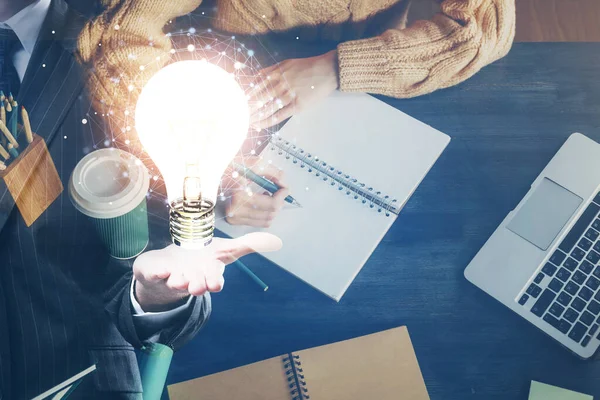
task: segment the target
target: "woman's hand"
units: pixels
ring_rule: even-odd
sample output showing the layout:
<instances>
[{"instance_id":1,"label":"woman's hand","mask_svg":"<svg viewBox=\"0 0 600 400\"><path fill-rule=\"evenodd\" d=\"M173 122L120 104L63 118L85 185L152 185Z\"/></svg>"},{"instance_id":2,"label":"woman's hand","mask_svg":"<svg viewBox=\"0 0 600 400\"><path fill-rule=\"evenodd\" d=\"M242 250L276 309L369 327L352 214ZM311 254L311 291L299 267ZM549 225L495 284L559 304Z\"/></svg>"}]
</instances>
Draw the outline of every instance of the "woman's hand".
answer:
<instances>
[{"instance_id":1,"label":"woman's hand","mask_svg":"<svg viewBox=\"0 0 600 400\"><path fill-rule=\"evenodd\" d=\"M308 58L286 60L280 63L260 71L260 80L256 82L250 98L251 116L251 125L257 129L263 129L278 124L316 101L326 97L338 88L337 50L333 50L322 55Z\"/></svg>"},{"instance_id":2,"label":"woman's hand","mask_svg":"<svg viewBox=\"0 0 600 400\"><path fill-rule=\"evenodd\" d=\"M208 292L219 292L224 286L223 274L226 265L245 255L254 252L267 252L279 250L283 244L279 238L266 232L258 232L245 235L235 239L214 238L211 244L201 249L187 249L172 245L160 250L149 251L139 256L135 261L133 267L134 276L136 280L135 291L135 297L145 312L158 312L171 309L175 303L191 295L200 296Z\"/></svg>"},{"instance_id":3,"label":"woman's hand","mask_svg":"<svg viewBox=\"0 0 600 400\"><path fill-rule=\"evenodd\" d=\"M289 191L283 182L284 178L283 171L269 164L264 163L257 157L245 158L243 162L245 166L257 174L262 176L277 184L282 188L272 195L266 191L253 192L249 189L251 182L244 177L238 176L232 184L234 188L231 196L231 200L226 208L225 215L226 221L233 225L245 225L265 228L269 227L279 211L280 211L284 204L284 199L289 195Z\"/></svg>"}]
</instances>

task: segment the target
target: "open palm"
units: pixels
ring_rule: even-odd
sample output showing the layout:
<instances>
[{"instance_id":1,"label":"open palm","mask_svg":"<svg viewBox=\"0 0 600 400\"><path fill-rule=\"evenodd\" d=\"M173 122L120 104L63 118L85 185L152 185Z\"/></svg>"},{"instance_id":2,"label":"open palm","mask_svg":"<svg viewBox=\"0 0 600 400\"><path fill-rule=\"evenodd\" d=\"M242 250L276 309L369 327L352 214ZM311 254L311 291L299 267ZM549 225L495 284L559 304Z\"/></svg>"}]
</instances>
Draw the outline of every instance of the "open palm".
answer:
<instances>
[{"instance_id":1,"label":"open palm","mask_svg":"<svg viewBox=\"0 0 600 400\"><path fill-rule=\"evenodd\" d=\"M226 265L231 263L243 256L255 252L267 252L279 250L282 246L281 240L274 235L264 232L256 232L234 239L214 238L211 244L201 249L187 249L172 245L159 250L149 251L139 256L134 263L133 269L136 282L136 298L145 311L159 311L169 305L190 295L200 296L207 292L219 292L224 286L223 274Z\"/></svg>"}]
</instances>

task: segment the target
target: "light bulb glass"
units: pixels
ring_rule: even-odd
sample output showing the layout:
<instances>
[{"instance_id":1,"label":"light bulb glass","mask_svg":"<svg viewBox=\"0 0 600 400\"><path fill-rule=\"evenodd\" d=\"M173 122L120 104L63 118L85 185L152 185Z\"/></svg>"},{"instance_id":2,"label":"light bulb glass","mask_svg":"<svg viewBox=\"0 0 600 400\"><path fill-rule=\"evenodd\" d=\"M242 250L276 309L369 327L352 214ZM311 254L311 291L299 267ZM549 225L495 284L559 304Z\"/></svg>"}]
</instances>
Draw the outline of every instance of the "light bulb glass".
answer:
<instances>
[{"instance_id":1,"label":"light bulb glass","mask_svg":"<svg viewBox=\"0 0 600 400\"><path fill-rule=\"evenodd\" d=\"M194 188L199 187L202 197L215 203L221 177L229 164L235 156L247 135L249 124L249 113L247 100L244 92L233 76L221 68L204 60L189 60L172 63L162 69L151 78L142 90L136 106L135 122L140 141L147 153L159 169L164 179L169 202L183 198L184 179L194 177Z\"/></svg>"}]
</instances>

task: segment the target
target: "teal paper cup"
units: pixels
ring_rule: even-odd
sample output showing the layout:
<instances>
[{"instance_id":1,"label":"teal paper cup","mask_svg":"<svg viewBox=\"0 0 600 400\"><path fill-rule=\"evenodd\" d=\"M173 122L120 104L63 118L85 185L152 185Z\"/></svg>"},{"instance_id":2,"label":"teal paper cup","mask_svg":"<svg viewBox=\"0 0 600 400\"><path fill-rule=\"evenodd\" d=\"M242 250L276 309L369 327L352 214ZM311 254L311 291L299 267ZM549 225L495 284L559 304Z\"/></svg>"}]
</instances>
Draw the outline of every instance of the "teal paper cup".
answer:
<instances>
[{"instance_id":1,"label":"teal paper cup","mask_svg":"<svg viewBox=\"0 0 600 400\"><path fill-rule=\"evenodd\" d=\"M143 395L143 400L160 400L163 392L168 372L172 361L173 351L170 347L159 343L147 343L137 354L138 364L142 381Z\"/></svg>"},{"instance_id":2,"label":"teal paper cup","mask_svg":"<svg viewBox=\"0 0 600 400\"><path fill-rule=\"evenodd\" d=\"M69 182L69 194L75 208L90 218L111 256L120 259L127 259L135 257L144 251L149 241L146 195L149 187L149 174L141 161L129 153L115 148L96 150L84 157L76 166Z\"/></svg>"}]
</instances>

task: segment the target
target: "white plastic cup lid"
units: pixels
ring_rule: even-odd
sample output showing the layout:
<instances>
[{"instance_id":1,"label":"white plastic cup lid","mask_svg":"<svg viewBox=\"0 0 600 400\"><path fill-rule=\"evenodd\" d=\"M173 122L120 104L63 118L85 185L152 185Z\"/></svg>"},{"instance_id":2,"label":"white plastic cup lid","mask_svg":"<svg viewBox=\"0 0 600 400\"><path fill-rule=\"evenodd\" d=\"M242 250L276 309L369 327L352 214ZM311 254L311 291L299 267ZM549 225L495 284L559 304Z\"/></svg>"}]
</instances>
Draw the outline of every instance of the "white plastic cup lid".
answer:
<instances>
[{"instance_id":1,"label":"white plastic cup lid","mask_svg":"<svg viewBox=\"0 0 600 400\"><path fill-rule=\"evenodd\" d=\"M76 209L89 217L103 219L114 218L126 214L138 206L145 197L149 188L149 174L146 168L139 159L127 152L114 148L108 148L95 151L85 156L76 166L69 182L69 191L71 199Z\"/></svg>"}]
</instances>

